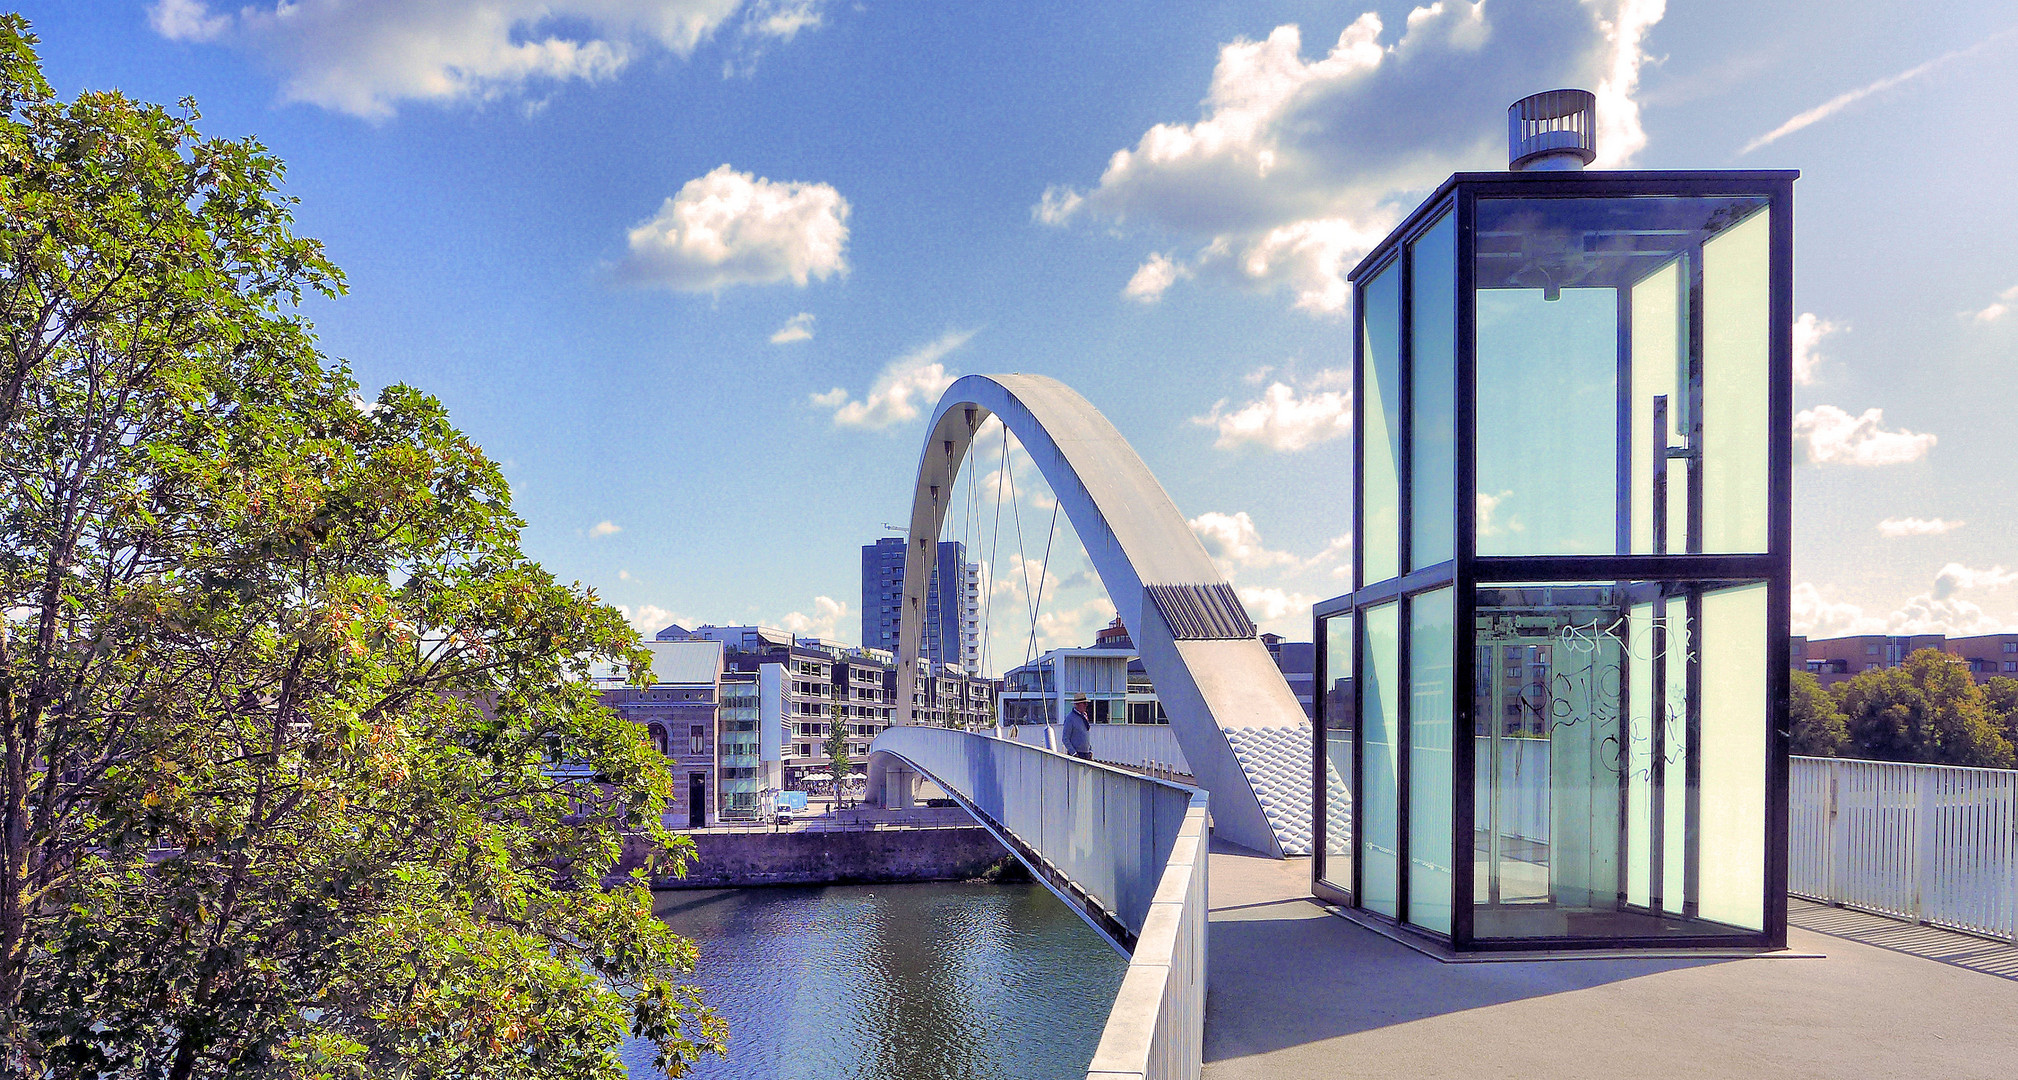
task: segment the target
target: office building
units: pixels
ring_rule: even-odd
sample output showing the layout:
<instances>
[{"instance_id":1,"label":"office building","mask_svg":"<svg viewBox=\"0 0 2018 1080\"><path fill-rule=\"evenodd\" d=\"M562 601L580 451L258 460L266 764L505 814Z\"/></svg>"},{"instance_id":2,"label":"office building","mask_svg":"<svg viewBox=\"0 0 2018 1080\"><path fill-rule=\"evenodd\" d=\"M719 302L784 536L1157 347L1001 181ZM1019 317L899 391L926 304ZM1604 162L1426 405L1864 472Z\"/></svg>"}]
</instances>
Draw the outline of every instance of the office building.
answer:
<instances>
[{"instance_id":1,"label":"office building","mask_svg":"<svg viewBox=\"0 0 2018 1080\"><path fill-rule=\"evenodd\" d=\"M979 627L980 565L966 561L965 545L956 541L939 541L927 587L925 616L918 655L935 664L950 664L979 675L981 668ZM906 557L905 541L900 537L887 537L861 548L862 647L883 650L893 654L897 652Z\"/></svg>"}]
</instances>

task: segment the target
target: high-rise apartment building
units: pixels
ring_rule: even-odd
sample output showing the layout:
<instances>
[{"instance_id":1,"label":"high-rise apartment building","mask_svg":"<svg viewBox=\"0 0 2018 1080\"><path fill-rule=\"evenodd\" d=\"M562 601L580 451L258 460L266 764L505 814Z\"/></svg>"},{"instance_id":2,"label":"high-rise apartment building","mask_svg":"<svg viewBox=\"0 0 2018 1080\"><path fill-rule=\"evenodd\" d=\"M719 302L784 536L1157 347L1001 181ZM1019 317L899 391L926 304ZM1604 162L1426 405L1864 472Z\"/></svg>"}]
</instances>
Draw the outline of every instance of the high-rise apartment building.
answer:
<instances>
[{"instance_id":1,"label":"high-rise apartment building","mask_svg":"<svg viewBox=\"0 0 2018 1080\"><path fill-rule=\"evenodd\" d=\"M950 664L978 674L980 670L979 607L980 603L980 565L967 561L964 545L956 540L939 542L927 590L925 618L919 656L935 665ZM862 646L897 652L906 556L905 539L888 536L861 549Z\"/></svg>"}]
</instances>

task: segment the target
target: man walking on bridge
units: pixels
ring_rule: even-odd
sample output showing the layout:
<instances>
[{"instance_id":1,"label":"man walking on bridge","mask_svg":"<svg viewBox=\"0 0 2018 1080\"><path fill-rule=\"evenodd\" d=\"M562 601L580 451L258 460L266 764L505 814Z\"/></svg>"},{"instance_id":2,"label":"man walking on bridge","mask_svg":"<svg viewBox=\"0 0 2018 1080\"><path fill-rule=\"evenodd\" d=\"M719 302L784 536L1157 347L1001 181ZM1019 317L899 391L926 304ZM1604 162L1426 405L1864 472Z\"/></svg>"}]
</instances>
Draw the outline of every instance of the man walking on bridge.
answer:
<instances>
[{"instance_id":1,"label":"man walking on bridge","mask_svg":"<svg viewBox=\"0 0 2018 1080\"><path fill-rule=\"evenodd\" d=\"M1084 693L1074 694L1072 709L1064 720L1062 741L1064 751L1071 756L1088 760L1094 759L1090 739L1090 702Z\"/></svg>"}]
</instances>

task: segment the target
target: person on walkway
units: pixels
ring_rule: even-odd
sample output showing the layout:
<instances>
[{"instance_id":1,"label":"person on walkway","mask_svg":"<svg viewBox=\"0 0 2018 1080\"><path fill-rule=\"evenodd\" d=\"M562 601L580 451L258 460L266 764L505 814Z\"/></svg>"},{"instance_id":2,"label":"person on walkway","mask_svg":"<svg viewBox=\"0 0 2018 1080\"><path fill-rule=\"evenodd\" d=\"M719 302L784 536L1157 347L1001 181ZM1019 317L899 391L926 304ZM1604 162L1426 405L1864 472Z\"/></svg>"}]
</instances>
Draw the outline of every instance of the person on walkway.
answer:
<instances>
[{"instance_id":1,"label":"person on walkway","mask_svg":"<svg viewBox=\"0 0 2018 1080\"><path fill-rule=\"evenodd\" d=\"M1072 709L1065 719L1063 727L1063 747L1066 754L1091 761L1093 754L1090 738L1090 703L1085 694L1074 694Z\"/></svg>"}]
</instances>

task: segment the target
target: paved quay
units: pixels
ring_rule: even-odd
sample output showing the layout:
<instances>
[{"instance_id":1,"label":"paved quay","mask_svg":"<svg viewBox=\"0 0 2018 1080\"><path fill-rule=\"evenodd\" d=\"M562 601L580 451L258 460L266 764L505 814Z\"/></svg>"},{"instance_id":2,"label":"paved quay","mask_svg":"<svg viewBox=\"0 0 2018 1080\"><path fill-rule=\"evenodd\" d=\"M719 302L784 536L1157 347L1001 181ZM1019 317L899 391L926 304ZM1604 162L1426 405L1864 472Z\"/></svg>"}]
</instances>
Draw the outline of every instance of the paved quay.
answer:
<instances>
[{"instance_id":1,"label":"paved quay","mask_svg":"<svg viewBox=\"0 0 2018 1080\"><path fill-rule=\"evenodd\" d=\"M1210 866L1211 918L1203 1074L1209 1080L1378 1077L1382 1080L1467 1077L1629 1080L1636 1078L1911 1078L1915 1080L2011 1080L2018 1075L2018 947L1794 900L1789 950L1824 957L1721 960L1593 959L1446 964L1328 912L1308 897L1309 859L1273 861L1216 845Z\"/></svg>"}]
</instances>

